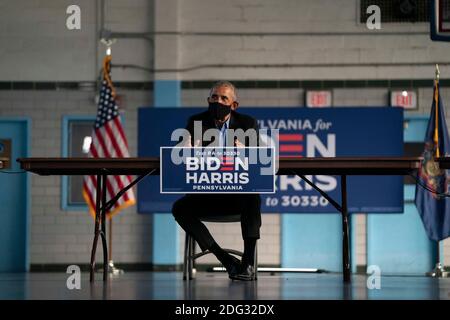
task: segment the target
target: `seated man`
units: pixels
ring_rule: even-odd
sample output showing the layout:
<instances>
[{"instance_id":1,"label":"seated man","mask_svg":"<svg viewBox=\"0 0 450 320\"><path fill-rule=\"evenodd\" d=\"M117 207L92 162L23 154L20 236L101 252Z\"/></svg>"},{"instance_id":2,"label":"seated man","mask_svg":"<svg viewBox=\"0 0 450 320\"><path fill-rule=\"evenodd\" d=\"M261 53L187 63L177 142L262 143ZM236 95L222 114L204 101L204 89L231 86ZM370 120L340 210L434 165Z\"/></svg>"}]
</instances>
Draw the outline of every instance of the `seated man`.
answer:
<instances>
[{"instance_id":1,"label":"seated man","mask_svg":"<svg viewBox=\"0 0 450 320\"><path fill-rule=\"evenodd\" d=\"M260 237L261 215L260 208L261 200L259 194L188 194L175 202L172 211L173 215L180 226L197 241L202 250L209 249L225 267L231 279L238 280L255 280L255 272L254 259L256 242ZM217 128L220 132L219 141L213 141L214 146L233 146L240 147L252 144L246 139L242 142L237 139L232 143L226 143L226 129L241 129L245 131L251 129L257 131L257 122L254 118L236 112L238 105L235 87L228 81L219 81L212 88L208 99L209 107L207 111L194 115L189 119L187 127L192 138L194 135L194 121L202 121L202 133L211 128ZM222 216L227 214L232 215L240 214L242 235L244 242L244 249L242 262L222 249L216 242L204 224L198 218L218 215ZM200 141L191 141L191 145L199 145ZM201 146L209 145L209 141L202 141Z\"/></svg>"}]
</instances>

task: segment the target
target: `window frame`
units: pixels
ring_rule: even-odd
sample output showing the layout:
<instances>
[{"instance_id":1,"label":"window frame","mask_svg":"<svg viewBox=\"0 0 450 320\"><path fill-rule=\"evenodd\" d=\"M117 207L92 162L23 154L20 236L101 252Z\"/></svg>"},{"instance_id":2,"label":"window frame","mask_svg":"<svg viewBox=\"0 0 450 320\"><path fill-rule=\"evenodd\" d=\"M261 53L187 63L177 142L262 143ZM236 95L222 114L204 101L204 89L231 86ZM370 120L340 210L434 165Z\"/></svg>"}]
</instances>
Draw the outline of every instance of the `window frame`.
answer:
<instances>
[{"instance_id":1,"label":"window frame","mask_svg":"<svg viewBox=\"0 0 450 320\"><path fill-rule=\"evenodd\" d=\"M71 122L82 121L92 121L93 124L96 119L96 115L64 115L62 122L62 141L61 145L62 149L61 151L62 157L69 157L69 150L70 126ZM63 211L83 211L87 212L88 208L87 204L68 204L68 194L70 190L69 180L67 175L61 175L61 207Z\"/></svg>"}]
</instances>

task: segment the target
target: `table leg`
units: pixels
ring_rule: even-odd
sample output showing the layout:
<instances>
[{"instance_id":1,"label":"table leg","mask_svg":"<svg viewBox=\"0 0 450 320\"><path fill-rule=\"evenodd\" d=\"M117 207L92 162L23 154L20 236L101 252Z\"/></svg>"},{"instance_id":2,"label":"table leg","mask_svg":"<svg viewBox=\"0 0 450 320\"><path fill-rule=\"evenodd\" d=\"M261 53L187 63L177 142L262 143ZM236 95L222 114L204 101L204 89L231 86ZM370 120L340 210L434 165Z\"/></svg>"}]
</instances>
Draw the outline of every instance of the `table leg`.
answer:
<instances>
[{"instance_id":1,"label":"table leg","mask_svg":"<svg viewBox=\"0 0 450 320\"><path fill-rule=\"evenodd\" d=\"M107 280L108 272L108 251L106 237L106 188L107 190L106 183L106 175L103 175L102 180L102 200L101 221L101 233L103 252L103 280L105 281Z\"/></svg>"},{"instance_id":2,"label":"table leg","mask_svg":"<svg viewBox=\"0 0 450 320\"><path fill-rule=\"evenodd\" d=\"M342 217L343 241L342 245L343 275L343 279L344 283L351 282L350 254L349 239L349 218L347 202L347 179L346 175L341 175L341 206L335 201L325 192L318 187L311 181L305 176L295 171L292 172L297 175L305 181L309 185L321 194L325 198L341 213Z\"/></svg>"},{"instance_id":3,"label":"table leg","mask_svg":"<svg viewBox=\"0 0 450 320\"><path fill-rule=\"evenodd\" d=\"M341 190L342 200L341 204L342 212L341 210L342 216L343 240L343 278L344 282L351 282L350 269L350 260L349 237L349 217L347 205L347 179L346 175L341 175Z\"/></svg>"},{"instance_id":4,"label":"table leg","mask_svg":"<svg viewBox=\"0 0 450 320\"><path fill-rule=\"evenodd\" d=\"M96 203L95 222L94 237L92 249L91 253L90 270L90 282L94 282L95 266L95 258L98 240L99 234L100 234L101 202L101 191L102 177L101 175L97 175L96 198Z\"/></svg>"}]
</instances>

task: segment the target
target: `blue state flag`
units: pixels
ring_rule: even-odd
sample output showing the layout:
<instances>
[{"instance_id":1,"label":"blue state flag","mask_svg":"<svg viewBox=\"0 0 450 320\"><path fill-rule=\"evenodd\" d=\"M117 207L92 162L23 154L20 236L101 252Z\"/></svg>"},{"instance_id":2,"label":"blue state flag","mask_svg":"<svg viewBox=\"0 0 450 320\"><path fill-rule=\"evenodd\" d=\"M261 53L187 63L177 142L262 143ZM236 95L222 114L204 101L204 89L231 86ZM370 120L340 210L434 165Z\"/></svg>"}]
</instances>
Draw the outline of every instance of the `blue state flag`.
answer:
<instances>
[{"instance_id":1,"label":"blue state flag","mask_svg":"<svg viewBox=\"0 0 450 320\"><path fill-rule=\"evenodd\" d=\"M415 199L415 203L422 220L425 229L428 236L431 240L440 241L450 236L450 198L439 194L448 193L449 180L450 178L448 171L440 169L438 164L435 160L435 156L440 157L448 156L450 152L450 148L449 139L442 101L439 92L439 86L436 80L434 88L434 96L425 138L425 145L423 155L423 160L418 171L418 177L419 183L416 187ZM437 194L426 190L423 186L427 186L430 189L435 190Z\"/></svg>"}]
</instances>

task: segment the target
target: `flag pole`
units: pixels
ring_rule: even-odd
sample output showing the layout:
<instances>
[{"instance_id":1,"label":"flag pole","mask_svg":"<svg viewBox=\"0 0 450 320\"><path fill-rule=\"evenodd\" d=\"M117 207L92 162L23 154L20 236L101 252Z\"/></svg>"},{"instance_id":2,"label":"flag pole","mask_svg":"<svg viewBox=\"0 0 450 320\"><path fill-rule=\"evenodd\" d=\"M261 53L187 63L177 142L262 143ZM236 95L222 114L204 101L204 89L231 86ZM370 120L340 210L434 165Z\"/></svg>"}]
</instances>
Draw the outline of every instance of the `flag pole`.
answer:
<instances>
[{"instance_id":1,"label":"flag pole","mask_svg":"<svg viewBox=\"0 0 450 320\"><path fill-rule=\"evenodd\" d=\"M439 140L439 135L438 133L439 127L438 118L439 120L438 114L439 116L439 91L438 93L439 87L439 83L440 73L438 64L436 64L435 75L435 88L434 92L435 108L435 122L434 139L435 147L436 145L435 156L436 158L440 157Z\"/></svg>"},{"instance_id":2,"label":"flag pole","mask_svg":"<svg viewBox=\"0 0 450 320\"><path fill-rule=\"evenodd\" d=\"M109 228L108 233L109 231L108 240L109 244L108 271L111 274L116 275L123 274L124 271L115 267L112 257L113 241L112 230L113 232L113 221L112 216L109 220ZM117 40L113 39L108 39L102 38L101 41L106 47L106 54L103 67L103 72L105 77L107 81L112 81L109 77L108 72L111 68L110 64L111 60L111 48L112 44ZM112 95L115 95L115 92L113 90ZM113 88L112 84L110 88Z\"/></svg>"},{"instance_id":3,"label":"flag pole","mask_svg":"<svg viewBox=\"0 0 450 320\"><path fill-rule=\"evenodd\" d=\"M449 272L445 271L440 261L440 241L435 241L436 245L436 263L434 268L430 271L426 273L427 276L435 278L439 278L448 277L450 276Z\"/></svg>"},{"instance_id":4,"label":"flag pole","mask_svg":"<svg viewBox=\"0 0 450 320\"><path fill-rule=\"evenodd\" d=\"M113 224L113 220L111 216L109 223L109 255L108 270L110 274L116 275L123 274L124 272L124 270L116 268L112 259L112 236Z\"/></svg>"},{"instance_id":5,"label":"flag pole","mask_svg":"<svg viewBox=\"0 0 450 320\"><path fill-rule=\"evenodd\" d=\"M438 132L439 126L439 85L440 73L438 64L436 64L435 71L435 78L434 82L435 86L434 94L435 110L435 120L434 139L434 143L436 147L435 154L435 158L440 157L439 140L439 136ZM440 261L440 241L435 241L436 245L435 247L436 253L436 261L434 269L426 273L427 276L438 278L447 277L449 272L445 272L443 267Z\"/></svg>"}]
</instances>

